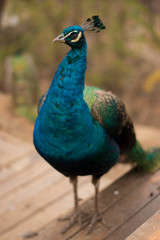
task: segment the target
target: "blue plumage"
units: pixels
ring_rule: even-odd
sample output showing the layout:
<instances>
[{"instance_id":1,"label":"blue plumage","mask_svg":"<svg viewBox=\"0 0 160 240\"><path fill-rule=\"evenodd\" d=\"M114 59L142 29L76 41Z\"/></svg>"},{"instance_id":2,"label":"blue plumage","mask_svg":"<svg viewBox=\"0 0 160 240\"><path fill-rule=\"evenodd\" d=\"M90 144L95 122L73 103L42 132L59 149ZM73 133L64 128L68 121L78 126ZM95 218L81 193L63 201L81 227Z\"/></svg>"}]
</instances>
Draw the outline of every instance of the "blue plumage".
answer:
<instances>
[{"instance_id":1,"label":"blue plumage","mask_svg":"<svg viewBox=\"0 0 160 240\"><path fill-rule=\"evenodd\" d=\"M105 173L118 160L119 150L117 144L112 140L99 123L94 121L90 113L88 106L83 98L84 82L86 66L86 59L87 45L84 35L83 38L83 45L79 48L72 48L59 66L45 100L43 105L41 108L35 124L34 135L34 143L39 153L54 167L59 171L68 176L81 175L92 175L99 176ZM71 32L76 31L80 31L84 34L83 29L77 25L64 30L64 34L66 35Z\"/></svg>"},{"instance_id":2,"label":"blue plumage","mask_svg":"<svg viewBox=\"0 0 160 240\"><path fill-rule=\"evenodd\" d=\"M71 50L58 67L48 92L40 100L38 108L39 114L36 120L33 137L34 137L34 144L37 150L44 159L60 172L69 177L73 183L75 199L75 213L68 226L62 231L65 231L72 225L73 221L77 221L83 217L79 210L77 194L77 175L92 175L94 184L98 186L97 182L100 176L106 172L117 162L119 154L119 148L116 142L111 138L100 124L99 122L94 119L86 102L83 97L86 64L87 46L83 28L78 26L72 26L65 29L61 35L57 37L54 41L63 41L71 47ZM103 29L103 25L97 16L92 19L88 19L84 28L91 30L98 29L97 24ZM96 209L96 215L99 216L98 207Z\"/></svg>"},{"instance_id":3,"label":"blue plumage","mask_svg":"<svg viewBox=\"0 0 160 240\"><path fill-rule=\"evenodd\" d=\"M69 176L74 188L75 210L69 224L63 229L63 233L70 228L74 223L78 221L82 222L83 215L79 208L77 192L77 176L82 175L93 175L92 181L95 187L95 212L91 221L88 232L90 232L96 222L103 219L100 214L98 207L98 194L99 178L111 168L116 163L121 152L127 152L132 149L129 155L131 159L142 167L146 165L149 170L151 164L148 160L147 156L140 146L136 141L133 124L126 111L124 104L114 95L98 88L88 87L84 88L85 73L86 69L87 46L84 31L99 31L105 28L98 16L94 16L86 21L82 26L72 26L65 29L62 34L53 40L54 42L59 41L64 42L69 45L71 49L68 54L59 65L48 92L41 97L38 107L38 116L36 120L33 137L35 146L37 150L44 159L60 172L67 176ZM143 165L137 160L139 156L143 158ZM156 156L156 164L158 159Z\"/></svg>"}]
</instances>

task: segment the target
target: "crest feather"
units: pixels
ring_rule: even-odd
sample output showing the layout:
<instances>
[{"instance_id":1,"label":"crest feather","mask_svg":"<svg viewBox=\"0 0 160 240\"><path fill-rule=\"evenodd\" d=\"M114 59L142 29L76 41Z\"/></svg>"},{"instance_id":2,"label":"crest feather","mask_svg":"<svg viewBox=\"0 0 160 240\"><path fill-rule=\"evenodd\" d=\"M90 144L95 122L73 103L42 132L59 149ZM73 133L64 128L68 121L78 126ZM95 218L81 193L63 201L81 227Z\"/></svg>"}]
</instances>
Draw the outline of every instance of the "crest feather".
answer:
<instances>
[{"instance_id":1,"label":"crest feather","mask_svg":"<svg viewBox=\"0 0 160 240\"><path fill-rule=\"evenodd\" d=\"M92 17L87 19L81 26L82 27L84 31L92 31L99 32L99 31L104 29L106 28L103 23L101 19L100 19L98 15L94 15L96 16L92 16Z\"/></svg>"}]
</instances>

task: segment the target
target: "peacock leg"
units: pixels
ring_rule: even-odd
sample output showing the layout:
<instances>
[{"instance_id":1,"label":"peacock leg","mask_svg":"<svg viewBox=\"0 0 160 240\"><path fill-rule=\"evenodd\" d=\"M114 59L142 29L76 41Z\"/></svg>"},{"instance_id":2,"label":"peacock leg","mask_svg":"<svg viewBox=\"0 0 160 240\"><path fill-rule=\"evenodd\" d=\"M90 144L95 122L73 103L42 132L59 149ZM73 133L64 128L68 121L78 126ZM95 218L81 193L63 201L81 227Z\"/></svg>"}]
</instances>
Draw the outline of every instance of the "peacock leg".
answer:
<instances>
[{"instance_id":1,"label":"peacock leg","mask_svg":"<svg viewBox=\"0 0 160 240\"><path fill-rule=\"evenodd\" d=\"M74 206L74 212L64 217L59 218L58 220L62 221L65 220L69 220L68 224L63 228L61 232L64 233L72 227L75 223L79 222L80 226L82 226L83 222L87 221L88 220L87 215L88 214L86 214L80 210L79 203L77 188L77 182L78 184L77 177L78 176L70 177L70 181L73 185L74 199L75 208Z\"/></svg>"},{"instance_id":2,"label":"peacock leg","mask_svg":"<svg viewBox=\"0 0 160 240\"><path fill-rule=\"evenodd\" d=\"M99 186L100 178L98 178L98 179L93 176L92 178L92 182L95 188L95 210L92 218L87 231L86 233L89 234L92 230L96 223L99 221L105 225L106 225L106 223L101 214L99 210Z\"/></svg>"}]
</instances>

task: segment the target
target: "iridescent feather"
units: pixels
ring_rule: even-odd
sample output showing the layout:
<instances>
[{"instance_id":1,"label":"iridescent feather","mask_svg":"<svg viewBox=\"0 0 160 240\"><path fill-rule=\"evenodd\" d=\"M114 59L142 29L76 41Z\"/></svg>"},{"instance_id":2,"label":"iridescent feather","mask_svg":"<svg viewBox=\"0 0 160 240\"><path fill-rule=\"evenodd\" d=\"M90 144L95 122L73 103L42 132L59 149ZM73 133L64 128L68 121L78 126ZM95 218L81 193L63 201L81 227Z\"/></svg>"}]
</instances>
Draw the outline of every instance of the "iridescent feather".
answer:
<instances>
[{"instance_id":1,"label":"iridescent feather","mask_svg":"<svg viewBox=\"0 0 160 240\"><path fill-rule=\"evenodd\" d=\"M72 48L58 67L48 92L41 97L38 107L38 116L36 120L34 131L34 143L37 150L44 159L56 169L60 172L69 177L74 187L75 211L69 223L62 232L66 231L77 221L82 222L82 215L79 206L77 191L77 176L92 175L92 182L95 188L95 209L88 231L89 233L97 221L103 220L98 207L98 194L99 178L113 167L117 162L121 153L125 154L130 161L137 165L139 169L146 171L151 171L160 167L160 149L155 149L151 151L144 151L140 144L136 140L133 124L122 101L118 97L111 93L95 87L88 87L84 88L86 65L87 45L84 33L86 31L93 31L98 32L106 28L98 16L93 16L92 18L88 18L85 23L80 26L74 25L63 30L62 34L55 38L54 42L59 41L64 42Z\"/></svg>"}]
</instances>

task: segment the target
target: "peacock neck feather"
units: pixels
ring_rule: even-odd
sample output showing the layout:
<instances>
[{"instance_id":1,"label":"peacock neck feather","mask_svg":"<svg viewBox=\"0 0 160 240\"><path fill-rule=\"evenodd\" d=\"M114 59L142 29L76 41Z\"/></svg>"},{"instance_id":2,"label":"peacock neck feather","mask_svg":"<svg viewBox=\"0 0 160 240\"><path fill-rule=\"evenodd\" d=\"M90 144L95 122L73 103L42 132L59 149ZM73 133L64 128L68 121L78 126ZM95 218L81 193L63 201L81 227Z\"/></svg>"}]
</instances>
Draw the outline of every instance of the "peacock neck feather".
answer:
<instances>
[{"instance_id":1,"label":"peacock neck feather","mask_svg":"<svg viewBox=\"0 0 160 240\"><path fill-rule=\"evenodd\" d=\"M65 109L70 110L74 103L78 102L83 99L84 82L85 78L86 62L87 46L86 41L81 48L73 48L69 51L68 55L64 58L60 65L59 65L55 75L48 93L47 100L47 104L53 104L53 101L57 107L58 108L62 107L64 112Z\"/></svg>"},{"instance_id":2,"label":"peacock neck feather","mask_svg":"<svg viewBox=\"0 0 160 240\"><path fill-rule=\"evenodd\" d=\"M34 132L34 143L39 153L52 164L54 163L55 168L59 169L59 165L64 158L66 164L70 164L70 160L77 161L81 159L96 159L100 156L106 154L106 151L112 152L111 149L115 148L115 144L112 142L107 134L99 123L93 120L88 106L83 97L84 83L85 78L87 46L85 42L81 48L72 48L58 67L43 105L42 106L36 121ZM115 153L116 157L115 159L117 160L118 149ZM109 159L113 159L112 155Z\"/></svg>"},{"instance_id":3,"label":"peacock neck feather","mask_svg":"<svg viewBox=\"0 0 160 240\"><path fill-rule=\"evenodd\" d=\"M84 42L83 46L79 48L72 48L67 55L62 61L58 67L52 82L45 101L41 109L39 114L39 118L44 120L42 121L47 123L43 124L43 128L42 132L46 132L49 135L54 132L56 137L61 141L65 138L69 144L69 140L74 141L75 136L79 135L83 138L87 138L87 134L85 132L83 137L82 131L88 127L88 134L93 131L93 127L94 129L92 118L90 114L88 106L83 98L84 83L85 77L86 64L87 46L86 42Z\"/></svg>"},{"instance_id":4,"label":"peacock neck feather","mask_svg":"<svg viewBox=\"0 0 160 240\"><path fill-rule=\"evenodd\" d=\"M77 150L81 157L86 155L86 151L92 152L94 148L106 140L102 137L104 134L103 128L99 124L94 122L90 113L88 106L83 98L84 83L86 66L86 58L87 46L85 42L81 48L72 48L64 59L58 67L52 82L45 101L42 107L41 107L39 115L36 122L35 131L35 145L37 142L39 150L45 149L42 154L47 152L47 154L54 152L55 156L59 159L63 155L68 158L72 158L77 156ZM82 142L85 147L81 149Z\"/></svg>"}]
</instances>

